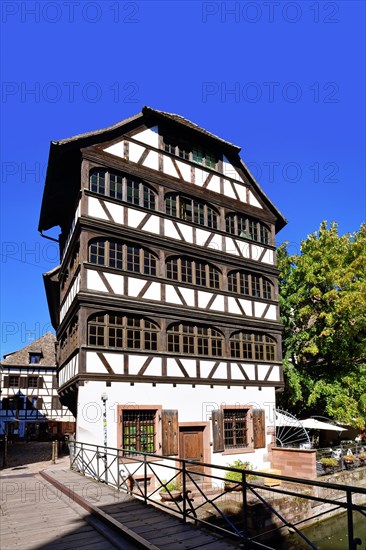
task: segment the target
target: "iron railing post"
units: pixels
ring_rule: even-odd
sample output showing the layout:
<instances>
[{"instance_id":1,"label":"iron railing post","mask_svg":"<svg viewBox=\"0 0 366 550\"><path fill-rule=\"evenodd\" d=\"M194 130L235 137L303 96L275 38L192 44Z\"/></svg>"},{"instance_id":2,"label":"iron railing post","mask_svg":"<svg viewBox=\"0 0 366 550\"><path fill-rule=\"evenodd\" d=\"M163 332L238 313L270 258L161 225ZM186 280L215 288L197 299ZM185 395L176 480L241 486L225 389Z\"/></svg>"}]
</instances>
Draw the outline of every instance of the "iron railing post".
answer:
<instances>
[{"instance_id":1,"label":"iron railing post","mask_svg":"<svg viewBox=\"0 0 366 550\"><path fill-rule=\"evenodd\" d=\"M100 455L99 451L99 447L97 444L96 450L96 454L97 470L97 476L98 482L100 481L100 477L99 462Z\"/></svg>"},{"instance_id":2,"label":"iron railing post","mask_svg":"<svg viewBox=\"0 0 366 550\"><path fill-rule=\"evenodd\" d=\"M85 475L84 458L84 453L83 444L81 441L80 446L81 462L82 473L84 473Z\"/></svg>"},{"instance_id":3,"label":"iron railing post","mask_svg":"<svg viewBox=\"0 0 366 550\"><path fill-rule=\"evenodd\" d=\"M186 464L184 460L183 459L182 464L181 470L182 476L183 498L183 522L186 522L187 518L187 497L188 499L186 484Z\"/></svg>"},{"instance_id":4,"label":"iron railing post","mask_svg":"<svg viewBox=\"0 0 366 550\"><path fill-rule=\"evenodd\" d=\"M353 520L352 499L352 493L348 488L347 491L347 509L348 531L348 546L349 550L354 550L354 539Z\"/></svg>"},{"instance_id":5,"label":"iron railing post","mask_svg":"<svg viewBox=\"0 0 366 550\"><path fill-rule=\"evenodd\" d=\"M144 501L146 505L147 503L147 456L145 453L144 458Z\"/></svg>"},{"instance_id":6,"label":"iron railing post","mask_svg":"<svg viewBox=\"0 0 366 550\"><path fill-rule=\"evenodd\" d=\"M242 506L243 512L243 532L244 536L243 539L246 540L247 536L248 527L247 506L247 487L246 474L244 470L242 473L242 488L243 508ZM244 548L246 548L246 544L244 542Z\"/></svg>"}]
</instances>

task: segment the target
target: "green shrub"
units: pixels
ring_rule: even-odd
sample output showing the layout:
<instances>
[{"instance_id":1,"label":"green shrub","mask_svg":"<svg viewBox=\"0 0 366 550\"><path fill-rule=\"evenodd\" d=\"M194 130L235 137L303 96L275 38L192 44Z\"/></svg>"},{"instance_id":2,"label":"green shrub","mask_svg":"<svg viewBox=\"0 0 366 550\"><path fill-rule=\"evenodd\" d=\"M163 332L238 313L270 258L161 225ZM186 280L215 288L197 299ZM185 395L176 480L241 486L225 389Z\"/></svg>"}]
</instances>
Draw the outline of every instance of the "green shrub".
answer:
<instances>
[{"instance_id":1,"label":"green shrub","mask_svg":"<svg viewBox=\"0 0 366 550\"><path fill-rule=\"evenodd\" d=\"M175 479L167 483L167 480L162 480L162 487L160 488L160 492L168 492L179 491L181 490L181 486L178 481L179 480Z\"/></svg>"},{"instance_id":2,"label":"green shrub","mask_svg":"<svg viewBox=\"0 0 366 550\"><path fill-rule=\"evenodd\" d=\"M228 467L243 470L252 470L252 464L249 462L244 462L238 459L232 463L227 465ZM234 482L242 482L242 474L239 472L227 471L224 476L225 481ZM251 474L246 476L247 481L252 480L258 477L252 474Z\"/></svg>"},{"instance_id":3,"label":"green shrub","mask_svg":"<svg viewBox=\"0 0 366 550\"><path fill-rule=\"evenodd\" d=\"M334 467L338 466L338 460L334 458L321 458L320 461L324 467Z\"/></svg>"}]
</instances>

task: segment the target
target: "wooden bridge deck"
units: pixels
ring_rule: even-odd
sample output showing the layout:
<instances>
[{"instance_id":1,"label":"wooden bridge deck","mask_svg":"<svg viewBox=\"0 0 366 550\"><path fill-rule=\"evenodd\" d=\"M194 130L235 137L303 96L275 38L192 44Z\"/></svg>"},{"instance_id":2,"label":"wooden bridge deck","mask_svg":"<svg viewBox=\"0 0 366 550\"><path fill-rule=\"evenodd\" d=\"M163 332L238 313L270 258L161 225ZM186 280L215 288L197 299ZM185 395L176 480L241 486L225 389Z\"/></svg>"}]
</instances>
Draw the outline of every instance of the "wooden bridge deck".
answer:
<instances>
[{"instance_id":1,"label":"wooden bridge deck","mask_svg":"<svg viewBox=\"0 0 366 550\"><path fill-rule=\"evenodd\" d=\"M136 548L175 550L189 550L198 549L223 550L237 547L235 542L224 540L216 534L210 533L167 513L126 494L67 469L54 469L50 468L37 475L28 474L3 478L2 487L2 496L1 547L5 550L14 550L48 549L59 550L91 547L95 545L100 550L116 547L125 550Z\"/></svg>"}]
</instances>

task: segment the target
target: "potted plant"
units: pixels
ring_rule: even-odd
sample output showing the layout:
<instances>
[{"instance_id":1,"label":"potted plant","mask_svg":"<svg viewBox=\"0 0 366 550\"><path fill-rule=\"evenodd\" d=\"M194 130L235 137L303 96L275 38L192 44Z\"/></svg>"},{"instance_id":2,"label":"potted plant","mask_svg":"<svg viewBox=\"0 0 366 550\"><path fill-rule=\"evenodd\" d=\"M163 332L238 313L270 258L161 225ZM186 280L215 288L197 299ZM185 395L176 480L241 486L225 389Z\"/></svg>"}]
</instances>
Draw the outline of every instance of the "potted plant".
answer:
<instances>
[{"instance_id":1,"label":"potted plant","mask_svg":"<svg viewBox=\"0 0 366 550\"><path fill-rule=\"evenodd\" d=\"M159 496L160 496L163 502L180 500L182 496L182 490L178 480L174 479L169 482L162 480L162 486L159 492Z\"/></svg>"},{"instance_id":2,"label":"potted plant","mask_svg":"<svg viewBox=\"0 0 366 550\"><path fill-rule=\"evenodd\" d=\"M363 466L366 462L366 452L361 452L358 456L358 458L360 461Z\"/></svg>"},{"instance_id":3,"label":"potted plant","mask_svg":"<svg viewBox=\"0 0 366 550\"><path fill-rule=\"evenodd\" d=\"M242 484L242 473L233 471L226 471L224 478L224 491L241 491L242 489L241 482ZM250 462L244 462L238 459L232 463L226 465L231 468L235 468L239 470L251 470L252 466ZM246 476L246 481L256 479L256 476L252 474Z\"/></svg>"},{"instance_id":4,"label":"potted plant","mask_svg":"<svg viewBox=\"0 0 366 550\"><path fill-rule=\"evenodd\" d=\"M343 458L346 469L353 469L356 465L356 463L358 459L353 455L345 455Z\"/></svg>"},{"instance_id":5,"label":"potted plant","mask_svg":"<svg viewBox=\"0 0 366 550\"><path fill-rule=\"evenodd\" d=\"M338 460L335 458L329 458L323 457L325 458L321 458L320 461L322 465L325 472L326 473L333 473L336 466L338 466Z\"/></svg>"}]
</instances>

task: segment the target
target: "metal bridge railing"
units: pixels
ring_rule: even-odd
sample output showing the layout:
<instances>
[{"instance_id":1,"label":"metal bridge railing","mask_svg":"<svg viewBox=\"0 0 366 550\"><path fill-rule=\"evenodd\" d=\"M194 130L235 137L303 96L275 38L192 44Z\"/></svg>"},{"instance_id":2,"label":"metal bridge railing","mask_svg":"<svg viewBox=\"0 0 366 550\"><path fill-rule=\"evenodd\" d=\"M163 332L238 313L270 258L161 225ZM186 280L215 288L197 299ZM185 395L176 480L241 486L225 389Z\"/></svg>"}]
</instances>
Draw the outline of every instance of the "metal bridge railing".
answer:
<instances>
[{"instance_id":1,"label":"metal bridge railing","mask_svg":"<svg viewBox=\"0 0 366 550\"><path fill-rule=\"evenodd\" d=\"M275 549L257 539L279 532L286 527L292 529L310 548L318 549L299 528L300 524L328 513L344 509L347 513L348 537L348 550L356 550L361 540L354 537L353 512L357 512L366 517L366 489L358 487L289 477L264 472L244 470L153 454L95 445L75 441L69 443L71 469L130 494L165 510L178 515L185 521L193 521L198 524L217 530L224 535L238 539L242 548L256 548ZM294 523L286 519L276 504L276 498L282 495L329 505L327 509ZM258 533L258 525L254 534L250 524L251 512L254 505L259 506L275 519L276 527L265 528ZM229 516L226 509L228 494L234 495L239 505L240 513L234 517ZM228 471L235 472L241 476L241 482L234 482L229 494L225 487L225 475ZM283 483L281 487L275 486L267 487L263 484L265 478ZM169 487L172 481L181 487L178 495ZM353 502L354 495L363 495L361 504ZM162 500L160 493L163 488L170 504ZM197 473L197 466L207 469L210 473Z\"/></svg>"}]
</instances>

